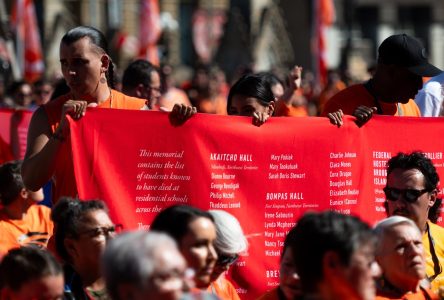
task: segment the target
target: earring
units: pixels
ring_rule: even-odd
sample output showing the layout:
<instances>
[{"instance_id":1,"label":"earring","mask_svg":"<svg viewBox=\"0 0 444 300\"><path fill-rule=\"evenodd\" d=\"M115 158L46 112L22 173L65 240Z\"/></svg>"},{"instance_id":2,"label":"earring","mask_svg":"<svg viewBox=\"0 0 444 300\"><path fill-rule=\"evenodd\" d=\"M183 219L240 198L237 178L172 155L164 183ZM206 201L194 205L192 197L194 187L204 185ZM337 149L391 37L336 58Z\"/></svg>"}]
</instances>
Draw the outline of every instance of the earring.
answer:
<instances>
[{"instance_id":1,"label":"earring","mask_svg":"<svg viewBox=\"0 0 444 300\"><path fill-rule=\"evenodd\" d=\"M106 79L103 77L100 78L100 83L103 84L105 84L106 83Z\"/></svg>"}]
</instances>

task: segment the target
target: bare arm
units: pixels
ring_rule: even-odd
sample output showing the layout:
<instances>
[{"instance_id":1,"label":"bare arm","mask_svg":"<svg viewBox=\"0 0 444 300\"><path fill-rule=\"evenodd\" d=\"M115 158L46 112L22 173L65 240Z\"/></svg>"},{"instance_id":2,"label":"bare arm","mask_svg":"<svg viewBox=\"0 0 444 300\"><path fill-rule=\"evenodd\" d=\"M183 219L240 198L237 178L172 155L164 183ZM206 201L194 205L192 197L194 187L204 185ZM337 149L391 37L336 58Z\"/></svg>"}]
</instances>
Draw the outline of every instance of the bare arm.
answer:
<instances>
[{"instance_id":1,"label":"bare arm","mask_svg":"<svg viewBox=\"0 0 444 300\"><path fill-rule=\"evenodd\" d=\"M55 169L57 156L61 147L63 141L52 137L52 134L46 113L41 106L33 115L29 127L27 139L27 147L22 169L22 175L25 186L32 191L36 191L42 187L52 176Z\"/></svg>"},{"instance_id":2,"label":"bare arm","mask_svg":"<svg viewBox=\"0 0 444 300\"><path fill-rule=\"evenodd\" d=\"M76 120L80 118L86 113L87 101L69 100L64 105L62 109L61 120L54 134L52 134L47 115L43 107L39 107L32 117L29 127L27 139L27 147L22 169L22 175L25 186L32 191L36 191L42 187L53 176L56 166L57 159L62 145L69 136L69 126L65 115L69 114Z\"/></svg>"}]
</instances>

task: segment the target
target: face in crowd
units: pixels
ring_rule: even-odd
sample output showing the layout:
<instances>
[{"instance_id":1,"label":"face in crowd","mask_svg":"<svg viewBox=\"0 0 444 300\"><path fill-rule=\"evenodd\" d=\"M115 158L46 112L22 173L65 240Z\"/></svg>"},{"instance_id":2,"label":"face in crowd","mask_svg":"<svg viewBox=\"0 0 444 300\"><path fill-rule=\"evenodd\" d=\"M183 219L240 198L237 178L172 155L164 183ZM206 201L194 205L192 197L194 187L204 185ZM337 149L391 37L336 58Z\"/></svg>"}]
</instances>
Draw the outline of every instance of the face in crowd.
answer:
<instances>
[{"instance_id":1,"label":"face in crowd","mask_svg":"<svg viewBox=\"0 0 444 300\"><path fill-rule=\"evenodd\" d=\"M81 218L77 237L67 237L65 240L65 246L74 266L76 270L82 273L95 273L96 277L100 269L100 258L105 248L107 241L115 236L116 232L116 227L105 210L99 209L94 209L86 212Z\"/></svg>"},{"instance_id":2,"label":"face in crowd","mask_svg":"<svg viewBox=\"0 0 444 300\"><path fill-rule=\"evenodd\" d=\"M301 289L299 277L296 271L293 258L293 254L291 248L286 247L283 252L280 264L280 282L279 286L284 295L287 300L294 299L302 296L302 291Z\"/></svg>"},{"instance_id":3,"label":"face in crowd","mask_svg":"<svg viewBox=\"0 0 444 300\"><path fill-rule=\"evenodd\" d=\"M387 216L398 215L406 217L414 221L420 229L422 231L424 231L430 208L433 206L436 200L436 190L430 190L426 189L425 177L421 171L417 169L404 169L396 168L387 176L387 185L384 191L386 195L387 203L386 202Z\"/></svg>"},{"instance_id":4,"label":"face in crowd","mask_svg":"<svg viewBox=\"0 0 444 300\"><path fill-rule=\"evenodd\" d=\"M344 277L347 282L348 292L350 297L346 299L360 299L367 300L374 299L376 292L375 280L381 275L381 270L375 259L375 248L373 243L363 244L357 251L356 250L353 254L349 265L343 269L343 273Z\"/></svg>"},{"instance_id":5,"label":"face in crowd","mask_svg":"<svg viewBox=\"0 0 444 300\"><path fill-rule=\"evenodd\" d=\"M154 258L155 263L152 277L151 277L150 281L153 287L152 291L147 295L142 295L141 299L161 299L172 300L179 299L184 291L184 287L188 285L187 278L187 266L185 261L180 253L176 248L169 247L165 247L156 251Z\"/></svg>"},{"instance_id":6,"label":"face in crowd","mask_svg":"<svg viewBox=\"0 0 444 300\"><path fill-rule=\"evenodd\" d=\"M383 271L384 278L396 287L403 291L408 291L415 290L420 280L424 279L426 275L425 268L424 248L423 247L421 234L414 224L403 222L386 229L385 234L382 235L377 252L376 258Z\"/></svg>"},{"instance_id":7,"label":"face in crowd","mask_svg":"<svg viewBox=\"0 0 444 300\"><path fill-rule=\"evenodd\" d=\"M195 283L197 288L205 288L211 283L211 275L213 272L217 259L217 255L214 246L214 242L216 238L216 232L214 224L210 219L203 217L198 217L189 223L188 227L188 231L179 243L180 250L187 262L189 267L195 271Z\"/></svg>"},{"instance_id":8,"label":"face in crowd","mask_svg":"<svg viewBox=\"0 0 444 300\"><path fill-rule=\"evenodd\" d=\"M106 81L105 74L108 69L110 63L110 59L102 49L92 43L90 37L84 37L69 44L61 43L60 48L60 60L62 72L67 84L75 95L76 99L89 96L94 95L98 88L101 79Z\"/></svg>"}]
</instances>

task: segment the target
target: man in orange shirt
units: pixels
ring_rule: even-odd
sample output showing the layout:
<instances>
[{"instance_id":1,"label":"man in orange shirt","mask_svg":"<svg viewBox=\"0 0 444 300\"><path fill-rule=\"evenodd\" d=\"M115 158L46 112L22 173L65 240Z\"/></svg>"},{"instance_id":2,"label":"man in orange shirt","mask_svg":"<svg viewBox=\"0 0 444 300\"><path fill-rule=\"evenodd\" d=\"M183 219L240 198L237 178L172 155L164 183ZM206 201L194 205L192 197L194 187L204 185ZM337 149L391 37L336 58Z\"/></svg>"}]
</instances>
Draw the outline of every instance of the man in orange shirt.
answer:
<instances>
[{"instance_id":1,"label":"man in orange shirt","mask_svg":"<svg viewBox=\"0 0 444 300\"><path fill-rule=\"evenodd\" d=\"M422 86L422 77L433 76L438 74L442 71L430 64L427 59L425 49L419 41L412 37L405 34L398 34L389 37L383 41L378 50L379 54L377 68L373 77L367 82L363 84L358 84L347 88L338 93L327 102L320 116L328 116L333 124L340 126L342 125L342 114L354 115L357 119L358 125L362 125L370 119L373 113L384 115L403 116L420 116L420 111L413 99L418 91Z\"/></svg>"},{"instance_id":2,"label":"man in orange shirt","mask_svg":"<svg viewBox=\"0 0 444 300\"><path fill-rule=\"evenodd\" d=\"M0 258L7 253L8 250L22 246L29 245L36 245L42 247L46 247L49 238L52 234L53 230L53 224L50 218L50 208L41 205L37 205L37 202L43 200L43 194L42 189L35 192L30 191L25 188L20 173L21 165L21 161L11 161L0 166L0 199L3 206L0 212Z\"/></svg>"}]
</instances>

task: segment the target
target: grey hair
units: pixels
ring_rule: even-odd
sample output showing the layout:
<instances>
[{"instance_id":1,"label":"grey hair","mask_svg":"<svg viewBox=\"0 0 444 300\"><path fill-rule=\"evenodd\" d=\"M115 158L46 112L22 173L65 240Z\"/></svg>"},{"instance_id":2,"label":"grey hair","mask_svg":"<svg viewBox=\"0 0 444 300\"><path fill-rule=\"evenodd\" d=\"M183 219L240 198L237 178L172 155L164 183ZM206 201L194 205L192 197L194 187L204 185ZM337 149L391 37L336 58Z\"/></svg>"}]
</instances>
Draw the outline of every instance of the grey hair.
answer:
<instances>
[{"instance_id":1,"label":"grey hair","mask_svg":"<svg viewBox=\"0 0 444 300\"><path fill-rule=\"evenodd\" d=\"M248 243L241 226L238 220L234 216L227 212L222 210L209 210L208 212L213 216L215 225L217 236L214 246L218 252L226 254L239 254L247 251Z\"/></svg>"},{"instance_id":2,"label":"grey hair","mask_svg":"<svg viewBox=\"0 0 444 300\"><path fill-rule=\"evenodd\" d=\"M387 231L398 225L409 225L417 231L421 237L421 233L415 222L410 219L403 216L392 216L382 220L375 224L374 228L373 230L377 237L377 248L376 246L377 251L376 252L378 253L381 246L381 243Z\"/></svg>"},{"instance_id":3,"label":"grey hair","mask_svg":"<svg viewBox=\"0 0 444 300\"><path fill-rule=\"evenodd\" d=\"M162 247L172 247L177 249L177 244L173 239L164 233L141 231L135 231L122 234L108 242L102 258L102 268L105 278L107 289L112 299L120 299L118 291L119 284L128 283L144 288L149 278L153 275L155 261L154 260L155 253Z\"/></svg>"}]
</instances>

